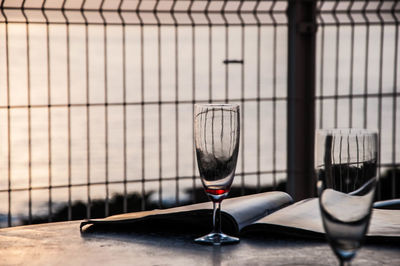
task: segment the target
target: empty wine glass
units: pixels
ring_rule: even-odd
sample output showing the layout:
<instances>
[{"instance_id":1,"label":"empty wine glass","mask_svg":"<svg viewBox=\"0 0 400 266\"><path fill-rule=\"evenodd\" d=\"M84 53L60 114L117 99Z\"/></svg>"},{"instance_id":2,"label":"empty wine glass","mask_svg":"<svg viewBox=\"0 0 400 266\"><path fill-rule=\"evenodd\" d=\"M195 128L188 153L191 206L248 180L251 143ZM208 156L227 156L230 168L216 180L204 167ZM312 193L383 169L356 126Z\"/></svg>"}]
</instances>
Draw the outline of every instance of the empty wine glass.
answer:
<instances>
[{"instance_id":1,"label":"empty wine glass","mask_svg":"<svg viewBox=\"0 0 400 266\"><path fill-rule=\"evenodd\" d=\"M377 133L373 131L362 129L335 129L331 130L319 130L316 135L315 156L316 174L320 208L323 224L329 244L342 265L349 265L356 252L360 248L363 239L367 231L371 215L371 211L377 180L376 174L377 170L377 154L378 137Z\"/></svg>"},{"instance_id":2,"label":"empty wine glass","mask_svg":"<svg viewBox=\"0 0 400 266\"><path fill-rule=\"evenodd\" d=\"M197 161L202 183L206 193L213 203L213 231L205 236L195 239L196 242L218 245L225 243L234 243L239 241L238 238L226 235L221 232L221 223L220 212L222 200L227 197L233 180L236 166L239 148L240 124L239 105L233 104L199 104L195 106L194 123L194 132Z\"/></svg>"}]
</instances>

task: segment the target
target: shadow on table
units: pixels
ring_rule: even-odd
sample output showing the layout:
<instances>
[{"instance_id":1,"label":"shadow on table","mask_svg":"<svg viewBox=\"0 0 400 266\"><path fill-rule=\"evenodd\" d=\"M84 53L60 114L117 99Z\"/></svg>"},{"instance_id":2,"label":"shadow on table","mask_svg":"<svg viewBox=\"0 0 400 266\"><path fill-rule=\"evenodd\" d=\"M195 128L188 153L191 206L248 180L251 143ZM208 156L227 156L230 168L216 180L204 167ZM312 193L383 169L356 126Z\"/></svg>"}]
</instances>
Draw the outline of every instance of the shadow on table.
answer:
<instances>
[{"instance_id":1,"label":"shadow on table","mask_svg":"<svg viewBox=\"0 0 400 266\"><path fill-rule=\"evenodd\" d=\"M181 228L179 231L179 226L174 226L173 229L166 227L155 230L151 230L145 227L140 228L139 226L134 229L130 228L121 228L115 231L107 231L107 227L101 230L97 227L95 231L87 230L81 234L82 238L86 241L95 241L100 239L104 244L104 240L115 246L115 241L123 245L126 245L135 250L139 249L148 251L157 250L157 257L166 257L165 261L170 261L175 256L189 256L198 260L198 264L221 265L224 258L224 253L227 249L231 252L236 253L241 247L241 245L217 246L200 245L194 242L194 239L202 235L201 229L192 230L189 228ZM208 232L203 229L203 232Z\"/></svg>"},{"instance_id":2,"label":"shadow on table","mask_svg":"<svg viewBox=\"0 0 400 266\"><path fill-rule=\"evenodd\" d=\"M209 216L198 217L202 221L196 221L196 224L191 224L177 220L173 221L169 220L148 220L138 221L128 224L94 224L86 226L80 235L84 238L101 237L130 240L138 237L146 239L156 239L162 241L167 239L174 241L176 240L191 243L197 246L200 244L194 244L194 239L210 232L212 228L211 217L211 211ZM281 243L298 243L320 244L326 242L325 238L317 237L313 235L305 238L303 234L299 235L286 231L274 230L262 232L249 232L239 235L233 231L222 228L223 232L240 238L245 241L257 244L274 243L274 245Z\"/></svg>"},{"instance_id":3,"label":"shadow on table","mask_svg":"<svg viewBox=\"0 0 400 266\"><path fill-rule=\"evenodd\" d=\"M212 215L210 210L209 215L205 215L197 218L196 223L191 223L186 220L184 222L177 219L173 221L166 219L153 219L135 221L134 223L108 224L93 224L85 226L82 231L82 236L92 235L100 233L105 234L109 233L128 234L132 233L151 234L156 233L160 235L186 235L190 234L195 235L200 235L208 233L212 230ZM229 235L234 233L232 231L228 230Z\"/></svg>"},{"instance_id":4,"label":"shadow on table","mask_svg":"<svg viewBox=\"0 0 400 266\"><path fill-rule=\"evenodd\" d=\"M178 230L179 226L171 228L159 228L156 230L152 230L147 227L140 228L139 226L134 229L130 228L123 228L124 226L118 230L109 231L105 226L102 231L99 227L94 230L87 230L81 234L82 238L87 240L98 239L97 238L115 240L130 243L135 242L144 245L158 246L162 248L183 250L187 249L194 250L198 253L204 251L208 254L212 250L216 261L221 260L221 249L227 249L231 251L243 246L255 248L286 248L293 247L316 246L325 245L326 241L323 239L302 239L291 236L284 236L277 234L247 234L243 236L239 236L241 240L238 244L219 246L202 245L194 242L194 239L209 232L208 228L206 231L200 229L192 230L189 228L182 228Z\"/></svg>"}]
</instances>

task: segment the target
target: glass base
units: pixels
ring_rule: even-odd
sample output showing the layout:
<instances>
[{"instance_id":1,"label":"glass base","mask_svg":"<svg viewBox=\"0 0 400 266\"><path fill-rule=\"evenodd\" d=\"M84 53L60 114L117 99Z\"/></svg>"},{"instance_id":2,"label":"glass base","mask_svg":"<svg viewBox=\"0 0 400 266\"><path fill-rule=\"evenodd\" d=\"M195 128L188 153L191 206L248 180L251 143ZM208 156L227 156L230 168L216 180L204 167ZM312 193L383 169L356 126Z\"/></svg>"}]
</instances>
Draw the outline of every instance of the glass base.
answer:
<instances>
[{"instance_id":1,"label":"glass base","mask_svg":"<svg viewBox=\"0 0 400 266\"><path fill-rule=\"evenodd\" d=\"M356 249L350 250L344 250L336 248L334 251L340 262L340 264L341 266L350 265L351 260L355 257L356 253Z\"/></svg>"},{"instance_id":2,"label":"glass base","mask_svg":"<svg viewBox=\"0 0 400 266\"><path fill-rule=\"evenodd\" d=\"M198 238L194 240L196 243L205 244L215 245L232 244L237 243L241 240L240 239L235 237L229 236L225 234L221 233L210 233L206 235Z\"/></svg>"}]
</instances>

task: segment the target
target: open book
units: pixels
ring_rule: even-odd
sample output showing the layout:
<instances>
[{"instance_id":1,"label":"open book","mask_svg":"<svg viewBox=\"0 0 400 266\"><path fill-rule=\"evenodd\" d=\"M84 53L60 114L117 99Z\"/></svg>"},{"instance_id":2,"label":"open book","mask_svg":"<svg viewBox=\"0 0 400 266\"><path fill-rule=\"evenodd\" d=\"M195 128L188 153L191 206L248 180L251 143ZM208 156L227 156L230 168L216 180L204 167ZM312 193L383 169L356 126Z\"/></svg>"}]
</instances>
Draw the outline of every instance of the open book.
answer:
<instances>
[{"instance_id":1,"label":"open book","mask_svg":"<svg viewBox=\"0 0 400 266\"><path fill-rule=\"evenodd\" d=\"M223 231L235 235L250 233L269 233L310 238L324 238L324 232L317 198L308 199L292 204L293 200L287 193L275 191L223 200L221 214L222 226ZM94 231L98 229L115 230L122 228L146 228L152 230L160 227L185 229L196 232L202 229L206 232L211 229L212 206L211 202L202 203L168 209L147 211L116 215L101 219L88 220L81 223L81 232ZM400 210L393 210L373 209L372 216L366 240L384 240L400 242Z\"/></svg>"}]
</instances>

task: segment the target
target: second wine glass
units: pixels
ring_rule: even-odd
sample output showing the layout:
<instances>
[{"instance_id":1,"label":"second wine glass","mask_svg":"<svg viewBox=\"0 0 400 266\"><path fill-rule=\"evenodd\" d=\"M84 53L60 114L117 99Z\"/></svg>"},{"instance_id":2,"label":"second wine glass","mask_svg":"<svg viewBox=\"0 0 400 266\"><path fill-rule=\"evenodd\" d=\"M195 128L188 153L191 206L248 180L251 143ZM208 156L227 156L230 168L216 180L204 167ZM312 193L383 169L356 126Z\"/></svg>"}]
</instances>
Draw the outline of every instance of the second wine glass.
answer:
<instances>
[{"instance_id":1,"label":"second wine glass","mask_svg":"<svg viewBox=\"0 0 400 266\"><path fill-rule=\"evenodd\" d=\"M198 166L203 186L208 196L213 203L213 231L205 236L195 239L196 242L218 245L226 243L232 243L239 242L238 238L226 235L221 232L221 222L220 213L222 200L227 197L234 178L239 148L240 128L240 122L239 105L233 104L203 104L195 106L194 123L195 146Z\"/></svg>"},{"instance_id":2,"label":"second wine glass","mask_svg":"<svg viewBox=\"0 0 400 266\"><path fill-rule=\"evenodd\" d=\"M374 197L375 187L377 182L378 136L376 132L363 129L335 129L331 130L321 130L316 133L316 154L315 158L318 190L321 215L324 228L330 245L335 254L339 259L341 265L350 265L350 262L360 247L363 239L367 231L371 215L371 209Z\"/></svg>"}]
</instances>

